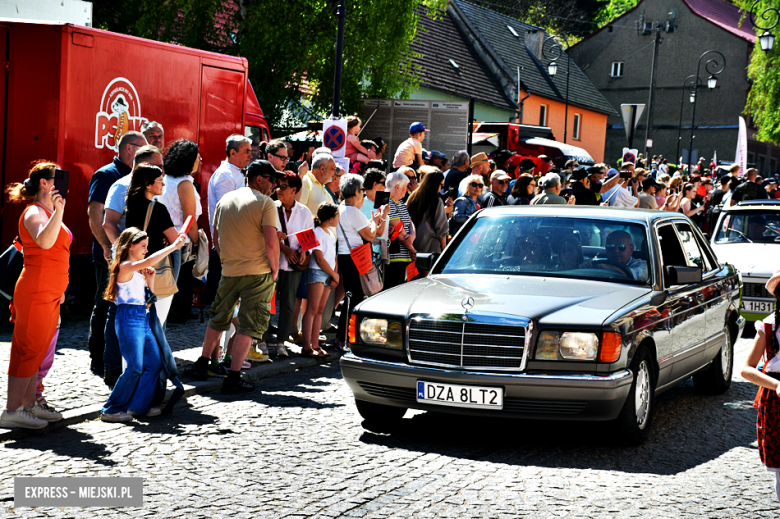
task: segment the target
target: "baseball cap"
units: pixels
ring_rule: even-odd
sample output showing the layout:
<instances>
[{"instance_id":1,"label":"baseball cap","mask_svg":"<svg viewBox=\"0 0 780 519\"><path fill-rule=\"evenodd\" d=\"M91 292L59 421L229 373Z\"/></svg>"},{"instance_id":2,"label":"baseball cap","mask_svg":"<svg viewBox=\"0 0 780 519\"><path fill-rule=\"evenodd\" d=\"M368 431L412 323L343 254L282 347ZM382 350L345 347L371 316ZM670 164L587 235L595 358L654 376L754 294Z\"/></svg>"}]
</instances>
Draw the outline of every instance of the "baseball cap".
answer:
<instances>
[{"instance_id":1,"label":"baseball cap","mask_svg":"<svg viewBox=\"0 0 780 519\"><path fill-rule=\"evenodd\" d=\"M431 150L430 153L431 156L437 158L444 160L448 159L447 158L446 154L437 150Z\"/></svg>"},{"instance_id":2,"label":"baseball cap","mask_svg":"<svg viewBox=\"0 0 780 519\"><path fill-rule=\"evenodd\" d=\"M601 168L593 166L588 168L587 169L587 173L588 175L601 174L602 172L602 168Z\"/></svg>"},{"instance_id":3,"label":"baseball cap","mask_svg":"<svg viewBox=\"0 0 780 519\"><path fill-rule=\"evenodd\" d=\"M284 172L278 170L269 162L265 160L254 160L245 170L245 174L248 180L260 175L267 175L279 179L284 178L285 176Z\"/></svg>"},{"instance_id":4,"label":"baseball cap","mask_svg":"<svg viewBox=\"0 0 780 519\"><path fill-rule=\"evenodd\" d=\"M648 177L644 179L642 183L643 189L647 189L650 187L658 188L659 184L650 176L648 176Z\"/></svg>"},{"instance_id":5,"label":"baseball cap","mask_svg":"<svg viewBox=\"0 0 780 519\"><path fill-rule=\"evenodd\" d=\"M496 170L491 174L490 179L491 182L495 180L500 180L511 179L511 177L504 171L500 170Z\"/></svg>"},{"instance_id":6,"label":"baseball cap","mask_svg":"<svg viewBox=\"0 0 780 519\"><path fill-rule=\"evenodd\" d=\"M617 169L613 168L612 168L608 170L607 175L609 177L619 173Z\"/></svg>"},{"instance_id":7,"label":"baseball cap","mask_svg":"<svg viewBox=\"0 0 780 519\"><path fill-rule=\"evenodd\" d=\"M415 122L410 125L409 130L409 134L413 134L421 132L430 131L425 129L424 125L420 122Z\"/></svg>"},{"instance_id":8,"label":"baseball cap","mask_svg":"<svg viewBox=\"0 0 780 519\"><path fill-rule=\"evenodd\" d=\"M430 160L431 156L430 152L424 149L423 148L422 155L421 153L423 159L427 161Z\"/></svg>"},{"instance_id":9,"label":"baseball cap","mask_svg":"<svg viewBox=\"0 0 780 519\"><path fill-rule=\"evenodd\" d=\"M532 169L537 165L531 159L527 158L524 158L519 162L518 169L522 171L527 171Z\"/></svg>"},{"instance_id":10,"label":"baseball cap","mask_svg":"<svg viewBox=\"0 0 780 519\"><path fill-rule=\"evenodd\" d=\"M574 169L572 174L570 175L569 180L574 181L578 181L582 180L588 176L588 168L581 166Z\"/></svg>"},{"instance_id":11,"label":"baseball cap","mask_svg":"<svg viewBox=\"0 0 780 519\"><path fill-rule=\"evenodd\" d=\"M472 168L479 164L483 163L488 161L488 158L486 154L487 153L481 152L471 157L471 162L470 167Z\"/></svg>"}]
</instances>

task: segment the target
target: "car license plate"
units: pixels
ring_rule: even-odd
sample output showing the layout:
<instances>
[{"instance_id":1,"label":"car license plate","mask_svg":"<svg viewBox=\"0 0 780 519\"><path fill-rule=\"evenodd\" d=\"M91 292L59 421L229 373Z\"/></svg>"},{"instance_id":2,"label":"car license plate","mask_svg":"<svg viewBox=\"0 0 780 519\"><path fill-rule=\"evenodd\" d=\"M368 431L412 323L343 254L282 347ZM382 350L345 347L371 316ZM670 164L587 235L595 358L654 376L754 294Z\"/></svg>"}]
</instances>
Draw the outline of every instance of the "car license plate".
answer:
<instances>
[{"instance_id":1,"label":"car license plate","mask_svg":"<svg viewBox=\"0 0 780 519\"><path fill-rule=\"evenodd\" d=\"M768 314L774 312L774 303L770 301L744 300L742 302L742 310L748 312L761 313Z\"/></svg>"},{"instance_id":2,"label":"car license plate","mask_svg":"<svg viewBox=\"0 0 780 519\"><path fill-rule=\"evenodd\" d=\"M417 381L417 402L460 407L503 409L503 388L458 385Z\"/></svg>"}]
</instances>

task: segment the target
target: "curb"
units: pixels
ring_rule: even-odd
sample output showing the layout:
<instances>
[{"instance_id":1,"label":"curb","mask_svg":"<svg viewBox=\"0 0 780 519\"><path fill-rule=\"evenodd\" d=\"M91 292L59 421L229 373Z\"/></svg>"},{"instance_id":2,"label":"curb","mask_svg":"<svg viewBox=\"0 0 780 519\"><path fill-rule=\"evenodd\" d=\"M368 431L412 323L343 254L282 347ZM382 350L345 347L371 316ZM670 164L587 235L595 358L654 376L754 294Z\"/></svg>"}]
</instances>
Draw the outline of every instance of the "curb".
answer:
<instances>
[{"instance_id":1,"label":"curb","mask_svg":"<svg viewBox=\"0 0 780 519\"><path fill-rule=\"evenodd\" d=\"M64 411L62 420L52 422L46 427L42 429L0 429L0 443L44 434L76 424L100 418L102 403ZM243 377L248 380L255 381L276 376L319 365L333 362L339 359L342 354L338 352L329 352L328 358L318 359L306 357L296 357L267 364L261 364L248 370L243 370ZM210 379L206 381L195 381L183 382L185 391L184 398L199 394L207 393L222 389L222 379ZM166 403L174 391L169 389L162 403Z\"/></svg>"}]
</instances>

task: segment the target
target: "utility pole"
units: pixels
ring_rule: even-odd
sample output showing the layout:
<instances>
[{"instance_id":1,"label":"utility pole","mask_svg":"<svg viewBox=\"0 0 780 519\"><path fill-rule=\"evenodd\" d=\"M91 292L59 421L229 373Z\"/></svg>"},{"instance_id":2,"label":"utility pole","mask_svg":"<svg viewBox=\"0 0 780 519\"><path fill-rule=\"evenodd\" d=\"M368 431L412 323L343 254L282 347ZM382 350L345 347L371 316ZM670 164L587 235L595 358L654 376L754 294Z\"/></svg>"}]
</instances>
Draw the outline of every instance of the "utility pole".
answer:
<instances>
[{"instance_id":1,"label":"utility pole","mask_svg":"<svg viewBox=\"0 0 780 519\"><path fill-rule=\"evenodd\" d=\"M335 61L335 71L332 116L333 119L339 119L340 93L342 74L343 50L344 31L346 14L345 4L345 0L340 0L339 6L337 12L338 26Z\"/></svg>"},{"instance_id":2,"label":"utility pole","mask_svg":"<svg viewBox=\"0 0 780 519\"><path fill-rule=\"evenodd\" d=\"M656 84L656 71L658 62L659 46L661 42L661 26L656 21L653 56L651 70L651 75L650 90L648 104L648 113L645 139L644 152L645 159L647 160L648 154L647 142L652 136L653 113L654 105L654 100Z\"/></svg>"}]
</instances>

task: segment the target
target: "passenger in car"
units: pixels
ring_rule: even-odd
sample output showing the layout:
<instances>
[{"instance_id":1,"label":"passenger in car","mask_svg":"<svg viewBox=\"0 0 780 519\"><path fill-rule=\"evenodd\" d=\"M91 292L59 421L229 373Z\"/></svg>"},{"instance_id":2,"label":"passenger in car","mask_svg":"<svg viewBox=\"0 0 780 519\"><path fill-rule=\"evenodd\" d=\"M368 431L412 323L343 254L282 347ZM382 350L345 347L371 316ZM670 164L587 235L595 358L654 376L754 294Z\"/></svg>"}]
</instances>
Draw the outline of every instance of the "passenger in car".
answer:
<instances>
[{"instance_id":1,"label":"passenger in car","mask_svg":"<svg viewBox=\"0 0 780 519\"><path fill-rule=\"evenodd\" d=\"M558 255L558 265L561 270L570 270L578 268L583 263L584 259L581 246L578 239L574 237L563 238L561 242Z\"/></svg>"},{"instance_id":2,"label":"passenger in car","mask_svg":"<svg viewBox=\"0 0 780 519\"><path fill-rule=\"evenodd\" d=\"M533 235L524 238L521 242L519 248L519 253L523 270L532 271L545 269L544 265L549 261L549 250L545 243L543 243L542 239Z\"/></svg>"},{"instance_id":3,"label":"passenger in car","mask_svg":"<svg viewBox=\"0 0 780 519\"><path fill-rule=\"evenodd\" d=\"M640 281L646 281L648 277L648 269L646 261L635 258L632 255L634 251L634 245L631 236L628 232L621 230L616 230L608 235L606 243L606 261L597 259L592 259L585 262L580 266L583 268L605 268L619 272L623 272L621 266L629 271L635 280Z\"/></svg>"},{"instance_id":4,"label":"passenger in car","mask_svg":"<svg viewBox=\"0 0 780 519\"><path fill-rule=\"evenodd\" d=\"M753 216L749 218L748 229L748 233L747 237L752 241L764 241L765 236L765 232L767 228L765 218L761 216Z\"/></svg>"}]
</instances>

